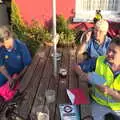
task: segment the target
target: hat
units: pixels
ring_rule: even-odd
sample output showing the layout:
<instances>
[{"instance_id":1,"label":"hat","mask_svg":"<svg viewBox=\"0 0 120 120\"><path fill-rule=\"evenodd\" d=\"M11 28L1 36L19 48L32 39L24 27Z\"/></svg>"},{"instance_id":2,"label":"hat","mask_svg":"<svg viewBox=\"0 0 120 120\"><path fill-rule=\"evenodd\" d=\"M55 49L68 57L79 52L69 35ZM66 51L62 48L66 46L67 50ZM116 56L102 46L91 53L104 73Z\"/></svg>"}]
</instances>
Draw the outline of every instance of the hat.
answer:
<instances>
[{"instance_id":1,"label":"hat","mask_svg":"<svg viewBox=\"0 0 120 120\"><path fill-rule=\"evenodd\" d=\"M102 31L107 32L108 30L109 25L107 21L103 19L102 19L98 21L95 25L96 28Z\"/></svg>"}]
</instances>

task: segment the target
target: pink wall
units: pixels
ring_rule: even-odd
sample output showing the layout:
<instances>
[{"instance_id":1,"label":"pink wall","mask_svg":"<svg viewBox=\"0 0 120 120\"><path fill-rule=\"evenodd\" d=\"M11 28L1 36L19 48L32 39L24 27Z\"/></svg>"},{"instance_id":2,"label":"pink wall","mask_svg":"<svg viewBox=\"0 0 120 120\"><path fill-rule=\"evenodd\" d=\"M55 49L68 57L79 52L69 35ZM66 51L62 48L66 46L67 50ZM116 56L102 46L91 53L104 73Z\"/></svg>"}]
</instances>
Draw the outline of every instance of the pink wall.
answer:
<instances>
[{"instance_id":1,"label":"pink wall","mask_svg":"<svg viewBox=\"0 0 120 120\"><path fill-rule=\"evenodd\" d=\"M21 14L25 21L27 21L29 24L31 20L34 19L38 21L40 21L40 23L44 24L50 20L52 16L52 0L15 0L20 10ZM57 2L56 9L57 7L57 12L58 16L60 14L64 15L65 18L74 17L75 5L75 0L56 0ZM72 28L76 27L77 28L81 28L83 30L89 29L88 28L93 26L93 24L87 23L73 23L75 24L71 24L70 27ZM116 27L113 28L114 24L113 26L110 22L111 26L110 24L111 29L109 30L112 30L108 33L110 33L112 37L114 32L116 34L118 34L118 29L116 33Z\"/></svg>"},{"instance_id":2,"label":"pink wall","mask_svg":"<svg viewBox=\"0 0 120 120\"><path fill-rule=\"evenodd\" d=\"M22 16L24 20L28 22L29 24L33 18L34 19L38 21L40 21L40 23L45 24L51 19L52 15L52 0L15 0L20 10ZM75 0L56 0L56 10L58 15L62 14L66 18L72 17L72 18L74 17L75 5ZM89 28L87 27L91 27L91 24L87 23L75 23L70 25L71 28L78 27L84 30L87 29Z\"/></svg>"},{"instance_id":3,"label":"pink wall","mask_svg":"<svg viewBox=\"0 0 120 120\"><path fill-rule=\"evenodd\" d=\"M15 0L20 10L21 14L25 21L27 21L29 24L31 20L34 19L40 21L40 23L44 23L49 20L50 20L50 19L52 16L52 0ZM75 0L55 0L57 1L56 5L57 9L57 14L61 14L65 16L65 18L67 18L71 16L74 16L74 12L73 14L75 4Z\"/></svg>"}]
</instances>

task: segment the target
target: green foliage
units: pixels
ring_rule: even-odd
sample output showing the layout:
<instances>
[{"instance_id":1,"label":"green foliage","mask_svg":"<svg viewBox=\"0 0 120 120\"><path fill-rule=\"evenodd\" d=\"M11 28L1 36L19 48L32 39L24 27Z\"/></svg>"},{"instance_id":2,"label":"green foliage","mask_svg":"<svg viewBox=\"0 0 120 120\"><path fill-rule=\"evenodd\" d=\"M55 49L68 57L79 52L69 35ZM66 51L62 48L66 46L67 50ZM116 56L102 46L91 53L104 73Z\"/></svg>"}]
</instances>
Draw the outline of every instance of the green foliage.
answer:
<instances>
[{"instance_id":1,"label":"green foliage","mask_svg":"<svg viewBox=\"0 0 120 120\"><path fill-rule=\"evenodd\" d=\"M57 31L57 33L65 32L64 33L68 30L68 22L64 17L63 15L60 15L56 17Z\"/></svg>"},{"instance_id":2,"label":"green foliage","mask_svg":"<svg viewBox=\"0 0 120 120\"><path fill-rule=\"evenodd\" d=\"M68 43L74 42L75 35L74 31L69 28L69 21L65 19L63 15L61 15L57 16L57 17L56 21L57 19L56 25L57 23L57 34L58 32L60 36L59 43L62 44L60 43L66 44L70 44Z\"/></svg>"},{"instance_id":3,"label":"green foliage","mask_svg":"<svg viewBox=\"0 0 120 120\"><path fill-rule=\"evenodd\" d=\"M61 32L60 35L59 41L60 45L61 43L66 44L70 44L68 43L74 42L75 34L74 36L74 31L70 30L66 32Z\"/></svg>"},{"instance_id":4,"label":"green foliage","mask_svg":"<svg viewBox=\"0 0 120 120\"><path fill-rule=\"evenodd\" d=\"M49 40L51 38L50 35L50 34L46 28L41 25L37 22L33 20L30 25L24 23L22 18L21 18L19 10L15 3L15 1L13 1L12 6L11 22L12 28L14 33L17 38L24 41L27 45L32 55L34 55L36 51L39 47L41 43L42 42L44 41L42 40Z\"/></svg>"}]
</instances>

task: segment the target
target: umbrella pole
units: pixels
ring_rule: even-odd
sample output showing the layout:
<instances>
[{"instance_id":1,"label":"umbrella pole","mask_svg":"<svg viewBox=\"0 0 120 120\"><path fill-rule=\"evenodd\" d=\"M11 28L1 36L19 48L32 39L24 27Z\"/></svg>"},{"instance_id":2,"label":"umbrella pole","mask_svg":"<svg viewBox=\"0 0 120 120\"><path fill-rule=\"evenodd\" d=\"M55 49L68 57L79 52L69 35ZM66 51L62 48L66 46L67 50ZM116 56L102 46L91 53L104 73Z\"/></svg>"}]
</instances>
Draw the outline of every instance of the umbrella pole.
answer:
<instances>
[{"instance_id":1,"label":"umbrella pole","mask_svg":"<svg viewBox=\"0 0 120 120\"><path fill-rule=\"evenodd\" d=\"M52 0L52 8L53 22L53 39L54 47L53 45L54 49L54 53L53 51L54 59L54 77L58 76L57 75L57 54L56 56L57 51L56 40L56 0Z\"/></svg>"}]
</instances>

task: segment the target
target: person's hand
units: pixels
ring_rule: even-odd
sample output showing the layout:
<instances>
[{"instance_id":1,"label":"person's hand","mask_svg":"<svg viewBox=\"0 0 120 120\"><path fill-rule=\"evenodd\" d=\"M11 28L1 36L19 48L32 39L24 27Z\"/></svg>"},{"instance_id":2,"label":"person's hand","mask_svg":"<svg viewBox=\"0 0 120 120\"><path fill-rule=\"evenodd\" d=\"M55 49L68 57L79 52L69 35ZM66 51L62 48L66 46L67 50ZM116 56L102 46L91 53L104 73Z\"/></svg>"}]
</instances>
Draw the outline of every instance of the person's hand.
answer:
<instances>
[{"instance_id":1,"label":"person's hand","mask_svg":"<svg viewBox=\"0 0 120 120\"><path fill-rule=\"evenodd\" d=\"M89 41L90 41L93 29L90 29L83 33L84 35L83 34L84 38L83 36L83 42L86 43Z\"/></svg>"},{"instance_id":2,"label":"person's hand","mask_svg":"<svg viewBox=\"0 0 120 120\"><path fill-rule=\"evenodd\" d=\"M88 73L83 72L83 71L79 65L79 70L81 77L83 77L88 79Z\"/></svg>"},{"instance_id":3,"label":"person's hand","mask_svg":"<svg viewBox=\"0 0 120 120\"><path fill-rule=\"evenodd\" d=\"M15 75L17 74L13 75L12 79L10 80L9 81L9 85L10 89L14 89L14 88L16 84L19 79L19 75Z\"/></svg>"},{"instance_id":4,"label":"person's hand","mask_svg":"<svg viewBox=\"0 0 120 120\"><path fill-rule=\"evenodd\" d=\"M88 74L82 71L81 67L79 65L75 64L72 68L73 71L78 75L85 81L88 81Z\"/></svg>"},{"instance_id":5,"label":"person's hand","mask_svg":"<svg viewBox=\"0 0 120 120\"><path fill-rule=\"evenodd\" d=\"M16 78L12 79L13 80L9 81L9 86L11 90L14 89L14 88L16 85L18 79L14 79Z\"/></svg>"},{"instance_id":6,"label":"person's hand","mask_svg":"<svg viewBox=\"0 0 120 120\"><path fill-rule=\"evenodd\" d=\"M102 92L107 95L111 95L114 94L114 90L108 87L109 86L100 85L96 85L98 89Z\"/></svg>"},{"instance_id":7,"label":"person's hand","mask_svg":"<svg viewBox=\"0 0 120 120\"><path fill-rule=\"evenodd\" d=\"M104 95L105 94L112 96L110 95L116 94L116 93L113 89L108 87L109 86L106 86L104 91Z\"/></svg>"},{"instance_id":8,"label":"person's hand","mask_svg":"<svg viewBox=\"0 0 120 120\"><path fill-rule=\"evenodd\" d=\"M13 80L9 80L9 88L12 89L14 88L14 80L12 79Z\"/></svg>"},{"instance_id":9,"label":"person's hand","mask_svg":"<svg viewBox=\"0 0 120 120\"><path fill-rule=\"evenodd\" d=\"M88 42L91 38L92 31L90 31L86 33L86 42Z\"/></svg>"}]
</instances>

